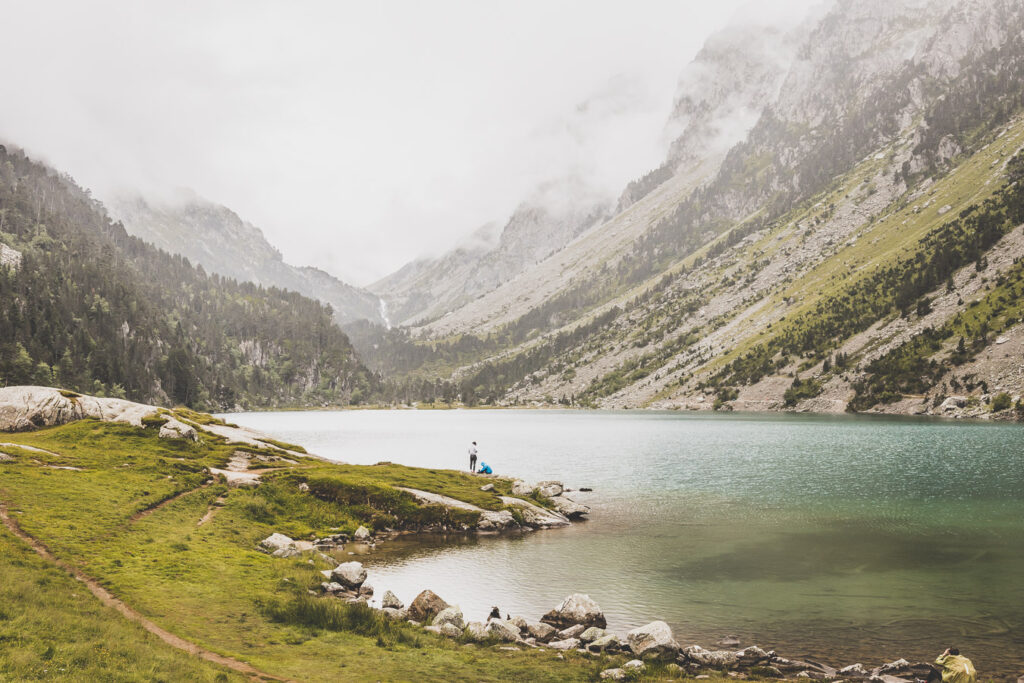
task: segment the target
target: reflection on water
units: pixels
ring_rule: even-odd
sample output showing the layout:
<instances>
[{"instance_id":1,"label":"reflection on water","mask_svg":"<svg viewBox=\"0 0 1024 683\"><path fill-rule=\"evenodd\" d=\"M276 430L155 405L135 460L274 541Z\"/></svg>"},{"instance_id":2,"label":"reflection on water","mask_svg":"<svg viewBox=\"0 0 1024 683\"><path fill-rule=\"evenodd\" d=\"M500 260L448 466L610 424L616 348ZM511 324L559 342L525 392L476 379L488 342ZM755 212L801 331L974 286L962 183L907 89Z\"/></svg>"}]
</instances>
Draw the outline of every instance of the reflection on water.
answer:
<instances>
[{"instance_id":1,"label":"reflection on water","mask_svg":"<svg viewBox=\"0 0 1024 683\"><path fill-rule=\"evenodd\" d=\"M372 463L384 460L412 465L461 468L469 441L479 441L483 459L502 472L532 480L561 479L572 487L593 486L595 493L573 495L593 508L591 521L569 528L513 536L400 539L386 543L364 559L379 597L388 588L407 601L425 587L462 606L469 619L484 619L491 606L536 619L571 591L587 592L604 608L611 628L619 632L658 617L671 623L680 641L710 645L727 633L796 656L816 657L838 664L893 658L929 659L953 642L970 655L983 673L1024 671L1024 430L1020 426L891 419L779 415L701 415L636 412L508 411L355 411L232 415L229 419L305 445L311 452L349 462Z\"/></svg>"}]
</instances>

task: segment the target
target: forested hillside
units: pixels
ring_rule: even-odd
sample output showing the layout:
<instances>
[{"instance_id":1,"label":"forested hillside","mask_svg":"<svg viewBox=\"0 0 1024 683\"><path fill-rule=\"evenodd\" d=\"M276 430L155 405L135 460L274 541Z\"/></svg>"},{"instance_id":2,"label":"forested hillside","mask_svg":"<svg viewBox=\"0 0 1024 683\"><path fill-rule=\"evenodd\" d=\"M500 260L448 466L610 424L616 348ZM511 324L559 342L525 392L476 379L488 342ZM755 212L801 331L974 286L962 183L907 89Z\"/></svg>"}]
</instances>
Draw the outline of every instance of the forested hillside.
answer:
<instances>
[{"instance_id":1,"label":"forested hillside","mask_svg":"<svg viewBox=\"0 0 1024 683\"><path fill-rule=\"evenodd\" d=\"M180 256L173 256L128 235L122 226L109 220L104 208L70 178L32 160L19 150L0 147L0 242L7 247L0 271L0 385L37 384L162 404L182 404L203 409L358 402L376 392L380 380L359 362L346 336L334 323L330 308L298 294L209 275Z\"/></svg>"}]
</instances>

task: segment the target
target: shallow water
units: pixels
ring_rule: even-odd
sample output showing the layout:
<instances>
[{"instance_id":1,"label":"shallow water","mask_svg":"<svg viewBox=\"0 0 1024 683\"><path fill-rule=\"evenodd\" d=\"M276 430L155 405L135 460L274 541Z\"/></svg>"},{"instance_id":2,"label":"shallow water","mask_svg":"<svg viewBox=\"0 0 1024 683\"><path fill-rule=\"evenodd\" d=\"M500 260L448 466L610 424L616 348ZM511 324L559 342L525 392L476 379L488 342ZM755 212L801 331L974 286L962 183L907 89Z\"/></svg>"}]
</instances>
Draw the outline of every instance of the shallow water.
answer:
<instances>
[{"instance_id":1,"label":"shallow water","mask_svg":"<svg viewBox=\"0 0 1024 683\"><path fill-rule=\"evenodd\" d=\"M710 646L728 633L794 657L818 658L835 665L880 663L898 656L929 660L952 643L972 657L983 676L1024 672L1024 427L1018 425L839 416L547 411L454 411L259 412L230 415L230 420L303 445L318 455L354 463L387 461L420 466L456 468L469 466L465 451L472 439L495 472L531 480L560 479L570 487L591 486L595 492L571 495L594 508L590 520L567 529L500 537L456 537L392 541L364 560L379 598L388 587L407 602L424 587L461 606L469 619L484 619L492 604L535 620L571 592L588 592L605 611L611 629L619 633L656 618L670 622L680 643Z\"/></svg>"}]
</instances>

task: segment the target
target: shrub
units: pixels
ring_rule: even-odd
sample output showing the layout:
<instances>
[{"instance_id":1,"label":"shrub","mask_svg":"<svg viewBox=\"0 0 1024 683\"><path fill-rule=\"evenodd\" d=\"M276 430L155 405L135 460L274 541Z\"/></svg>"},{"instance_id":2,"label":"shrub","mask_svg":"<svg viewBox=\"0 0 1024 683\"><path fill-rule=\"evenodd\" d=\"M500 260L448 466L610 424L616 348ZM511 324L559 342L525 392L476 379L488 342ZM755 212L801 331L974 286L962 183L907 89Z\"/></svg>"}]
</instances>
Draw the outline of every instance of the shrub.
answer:
<instances>
[{"instance_id":1,"label":"shrub","mask_svg":"<svg viewBox=\"0 0 1024 683\"><path fill-rule=\"evenodd\" d=\"M1001 392L993 397L991 407L992 412L1000 412L1009 409L1012 405L1012 398L1007 392Z\"/></svg>"}]
</instances>

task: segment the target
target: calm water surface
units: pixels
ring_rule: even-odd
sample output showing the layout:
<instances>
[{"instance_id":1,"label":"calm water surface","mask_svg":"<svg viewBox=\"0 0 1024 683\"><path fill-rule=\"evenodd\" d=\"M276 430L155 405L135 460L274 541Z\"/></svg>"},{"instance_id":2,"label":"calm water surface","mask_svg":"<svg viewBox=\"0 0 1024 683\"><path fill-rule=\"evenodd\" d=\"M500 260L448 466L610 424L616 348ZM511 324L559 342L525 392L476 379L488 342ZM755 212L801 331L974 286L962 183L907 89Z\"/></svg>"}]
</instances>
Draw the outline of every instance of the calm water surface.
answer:
<instances>
[{"instance_id":1,"label":"calm water surface","mask_svg":"<svg viewBox=\"0 0 1024 683\"><path fill-rule=\"evenodd\" d=\"M619 633L656 618L670 622L680 643L710 645L727 634L794 656L817 657L833 664L878 663L883 658L929 659L952 643L972 657L983 675L1024 673L1024 427L1017 425L871 418L780 415L703 415L647 412L453 411L307 412L231 414L230 420L306 446L310 452L346 462L370 464L382 461L437 468L467 467L466 448L472 439L495 472L531 480L558 479L573 488L589 485L595 492L571 495L593 508L590 521L565 529L502 537L450 537L391 542L364 559L379 597L389 587L406 602L427 587L462 607L469 619L484 619L491 606L536 619L571 592L588 592L605 611L611 629Z\"/></svg>"}]
</instances>

